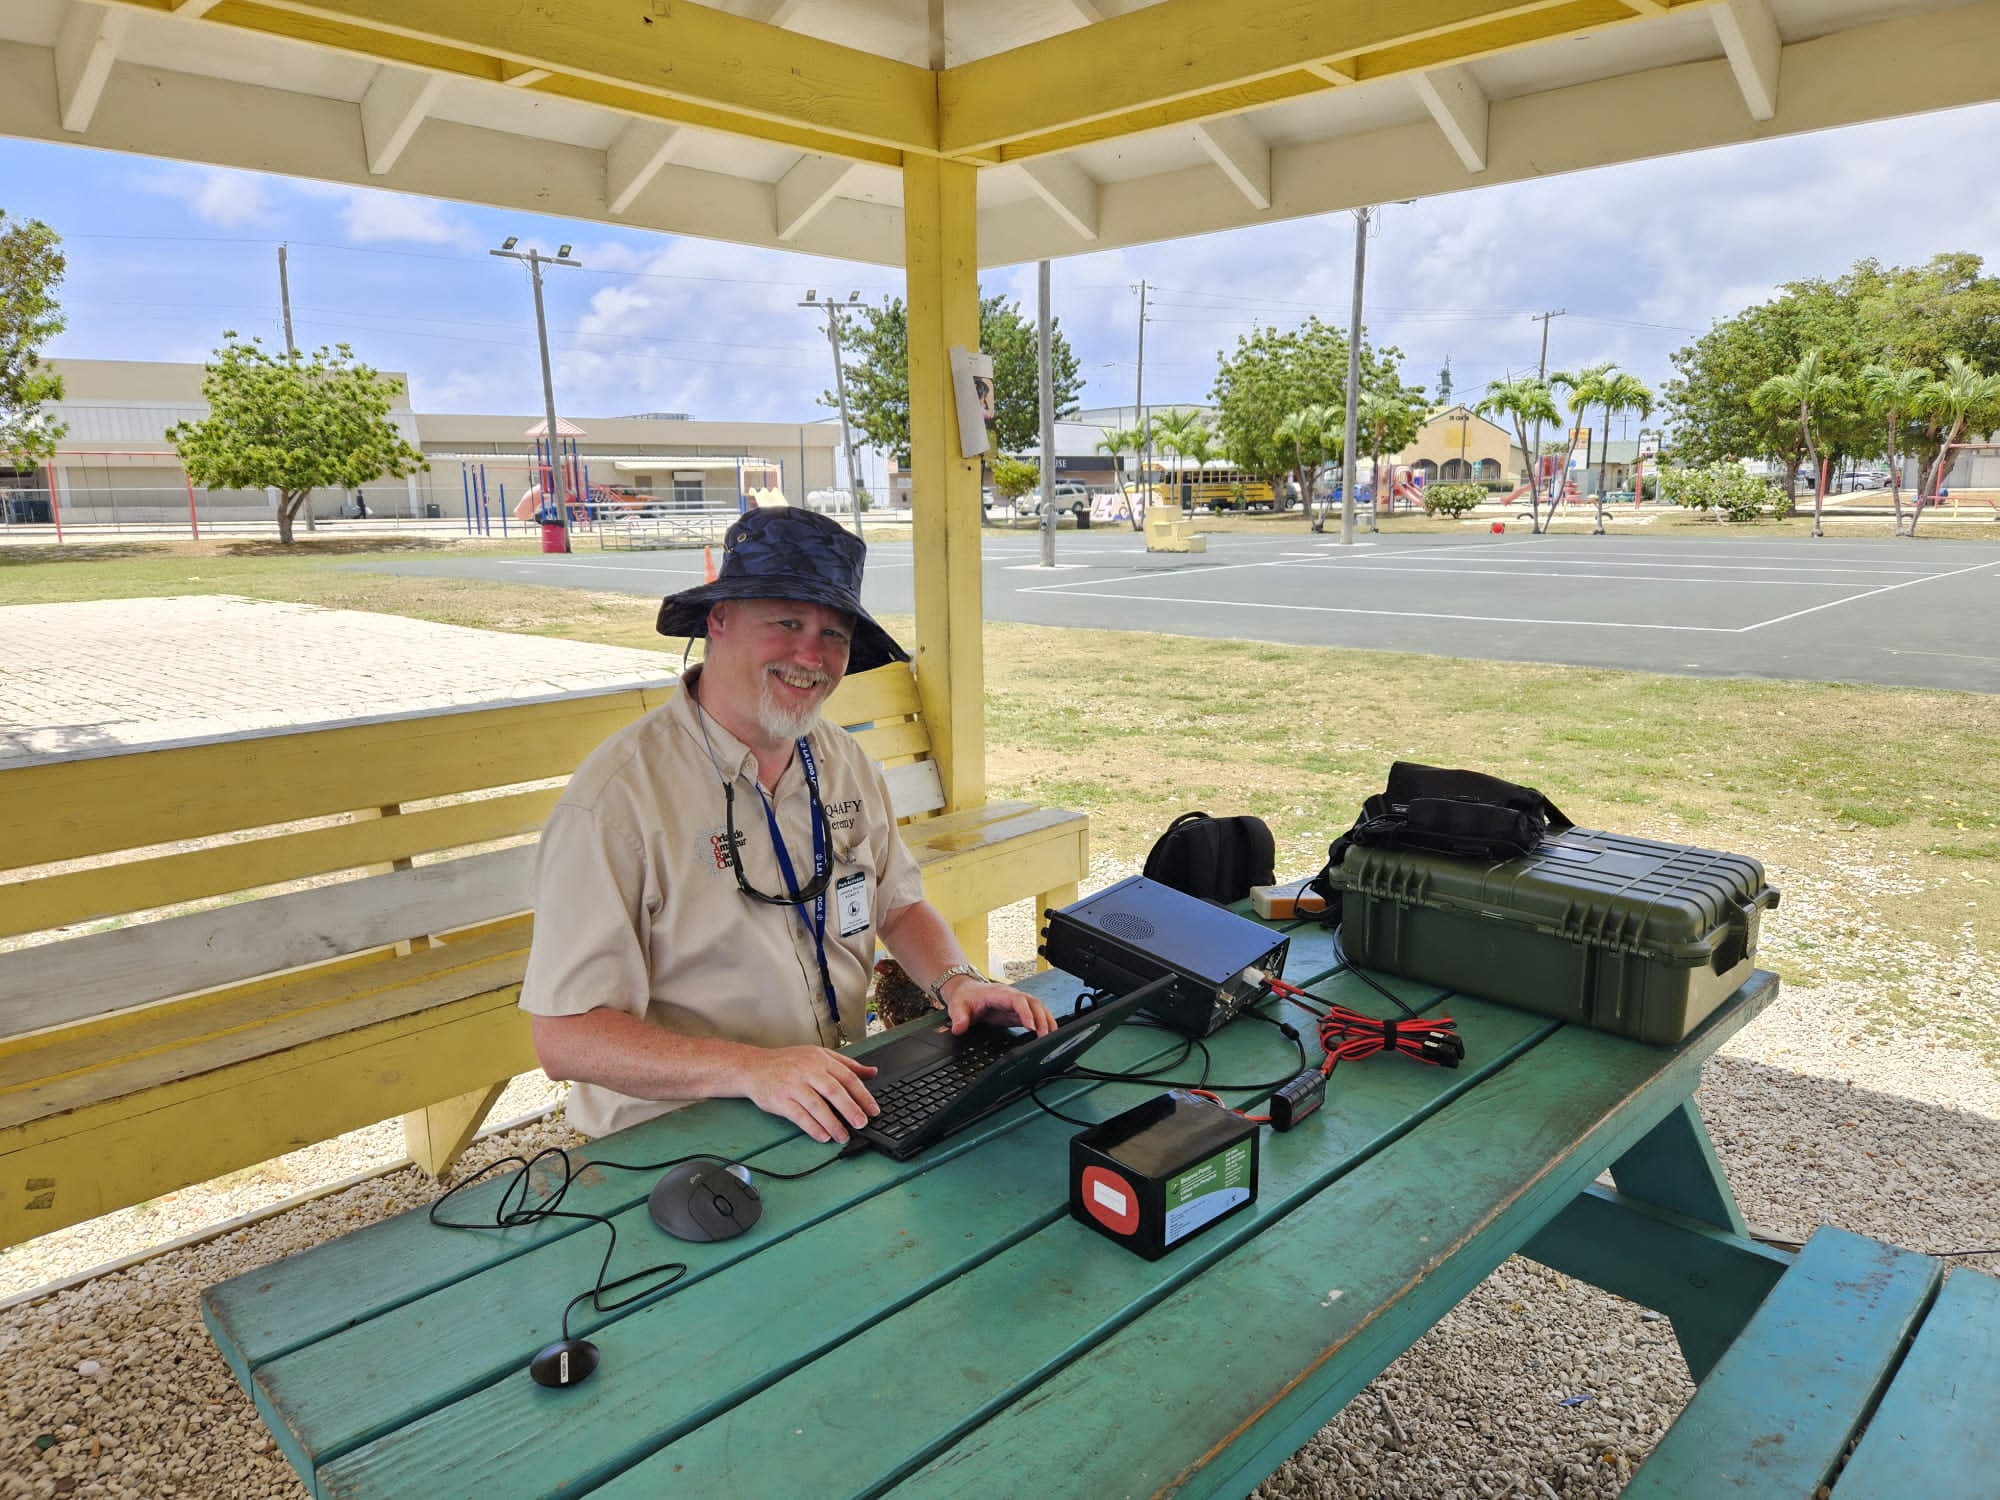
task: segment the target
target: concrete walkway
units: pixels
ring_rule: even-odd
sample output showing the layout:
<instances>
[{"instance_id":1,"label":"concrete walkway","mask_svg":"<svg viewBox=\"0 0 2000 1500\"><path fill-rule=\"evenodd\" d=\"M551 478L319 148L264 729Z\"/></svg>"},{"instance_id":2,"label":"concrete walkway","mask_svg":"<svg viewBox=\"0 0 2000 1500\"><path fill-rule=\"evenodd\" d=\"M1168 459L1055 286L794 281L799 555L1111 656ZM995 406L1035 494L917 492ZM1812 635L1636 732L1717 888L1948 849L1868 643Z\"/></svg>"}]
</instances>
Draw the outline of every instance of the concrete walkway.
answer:
<instances>
[{"instance_id":1,"label":"concrete walkway","mask_svg":"<svg viewBox=\"0 0 2000 1500\"><path fill-rule=\"evenodd\" d=\"M7 661L0 673L0 762L166 743L236 732L377 717L456 705L520 699L671 677L680 665L675 655L480 630L370 613L221 595L20 606L0 610Z\"/></svg>"}]
</instances>

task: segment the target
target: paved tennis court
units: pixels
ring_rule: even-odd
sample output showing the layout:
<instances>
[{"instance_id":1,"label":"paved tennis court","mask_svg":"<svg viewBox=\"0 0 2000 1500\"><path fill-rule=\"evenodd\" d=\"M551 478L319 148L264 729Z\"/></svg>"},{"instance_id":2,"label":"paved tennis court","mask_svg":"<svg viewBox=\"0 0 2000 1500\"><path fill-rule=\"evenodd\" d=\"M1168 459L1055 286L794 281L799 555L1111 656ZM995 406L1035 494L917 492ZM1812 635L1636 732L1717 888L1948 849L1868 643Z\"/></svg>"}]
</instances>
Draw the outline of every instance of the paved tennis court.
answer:
<instances>
[{"instance_id":1,"label":"paved tennis court","mask_svg":"<svg viewBox=\"0 0 2000 1500\"><path fill-rule=\"evenodd\" d=\"M988 534L985 543L985 606L988 619L1687 673L1866 682L2000 693L2000 542L1890 539L1674 539L1626 536L1488 534L1363 537L1343 548L1334 535L1214 535L1202 556L1149 555L1131 531L1101 528L1058 535L1056 570L1040 567L1039 539L1032 532ZM524 559L387 559L360 566L656 595L699 581L699 553L597 553L584 536L574 556ZM912 607L912 560L907 542L882 542L872 549L865 593L871 609L908 613Z\"/></svg>"}]
</instances>

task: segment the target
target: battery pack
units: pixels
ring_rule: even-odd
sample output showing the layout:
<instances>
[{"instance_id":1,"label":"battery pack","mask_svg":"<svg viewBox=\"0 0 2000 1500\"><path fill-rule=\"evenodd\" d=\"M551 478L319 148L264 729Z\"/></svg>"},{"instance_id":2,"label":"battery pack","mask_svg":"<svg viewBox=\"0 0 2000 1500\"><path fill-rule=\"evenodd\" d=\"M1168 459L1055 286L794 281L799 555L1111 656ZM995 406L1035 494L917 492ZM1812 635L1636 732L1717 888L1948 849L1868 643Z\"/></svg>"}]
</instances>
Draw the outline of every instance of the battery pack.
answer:
<instances>
[{"instance_id":1,"label":"battery pack","mask_svg":"<svg viewBox=\"0 0 2000 1500\"><path fill-rule=\"evenodd\" d=\"M1181 1090L1172 1090L1072 1137L1069 1203L1071 1216L1149 1260L1155 1260L1204 1229L1255 1201L1257 1191L1259 1128L1254 1123L1210 1101Z\"/></svg>"}]
</instances>

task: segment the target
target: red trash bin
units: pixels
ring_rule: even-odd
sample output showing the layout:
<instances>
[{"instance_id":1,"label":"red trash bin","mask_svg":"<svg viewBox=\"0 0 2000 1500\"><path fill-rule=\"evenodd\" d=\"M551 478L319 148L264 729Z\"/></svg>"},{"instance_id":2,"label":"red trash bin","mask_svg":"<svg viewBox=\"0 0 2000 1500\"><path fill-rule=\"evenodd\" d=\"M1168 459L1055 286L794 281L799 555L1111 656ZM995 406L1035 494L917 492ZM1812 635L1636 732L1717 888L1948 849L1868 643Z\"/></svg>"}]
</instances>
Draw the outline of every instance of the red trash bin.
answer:
<instances>
[{"instance_id":1,"label":"red trash bin","mask_svg":"<svg viewBox=\"0 0 2000 1500\"><path fill-rule=\"evenodd\" d=\"M565 529L559 522L543 522L541 526L541 551L546 554L562 554L567 552Z\"/></svg>"}]
</instances>

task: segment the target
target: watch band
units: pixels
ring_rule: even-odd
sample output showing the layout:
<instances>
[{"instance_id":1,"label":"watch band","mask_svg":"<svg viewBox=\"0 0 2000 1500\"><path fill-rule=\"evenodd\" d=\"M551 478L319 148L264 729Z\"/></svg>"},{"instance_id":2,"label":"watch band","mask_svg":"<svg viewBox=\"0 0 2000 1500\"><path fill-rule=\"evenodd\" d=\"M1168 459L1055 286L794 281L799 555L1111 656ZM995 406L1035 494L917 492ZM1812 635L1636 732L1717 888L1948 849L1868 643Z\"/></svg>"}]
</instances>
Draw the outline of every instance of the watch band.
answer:
<instances>
[{"instance_id":1,"label":"watch band","mask_svg":"<svg viewBox=\"0 0 2000 1500\"><path fill-rule=\"evenodd\" d=\"M942 988L951 980L958 977L971 977L983 983L990 982L986 976L974 966L968 963L962 963L951 966L938 976L928 988L928 992L934 1005L941 1008L945 1005Z\"/></svg>"}]
</instances>

